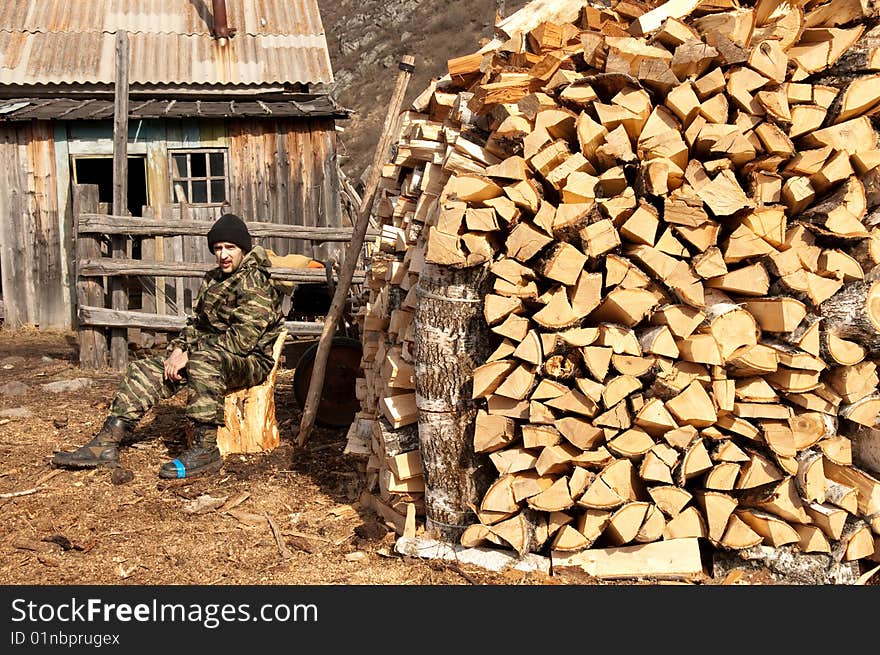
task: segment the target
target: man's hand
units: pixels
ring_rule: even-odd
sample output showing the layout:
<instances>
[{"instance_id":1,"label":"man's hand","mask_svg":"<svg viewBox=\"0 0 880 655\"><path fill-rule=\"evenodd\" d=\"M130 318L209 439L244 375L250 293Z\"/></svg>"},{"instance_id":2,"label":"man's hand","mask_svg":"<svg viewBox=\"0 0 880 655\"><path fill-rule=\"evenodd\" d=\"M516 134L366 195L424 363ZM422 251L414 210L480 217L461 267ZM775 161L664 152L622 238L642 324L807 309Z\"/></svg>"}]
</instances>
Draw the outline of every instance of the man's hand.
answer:
<instances>
[{"instance_id":1,"label":"man's hand","mask_svg":"<svg viewBox=\"0 0 880 655\"><path fill-rule=\"evenodd\" d=\"M175 348L169 356L164 362L164 378L167 380L178 381L182 379L180 372L188 363L188 354L179 348Z\"/></svg>"}]
</instances>

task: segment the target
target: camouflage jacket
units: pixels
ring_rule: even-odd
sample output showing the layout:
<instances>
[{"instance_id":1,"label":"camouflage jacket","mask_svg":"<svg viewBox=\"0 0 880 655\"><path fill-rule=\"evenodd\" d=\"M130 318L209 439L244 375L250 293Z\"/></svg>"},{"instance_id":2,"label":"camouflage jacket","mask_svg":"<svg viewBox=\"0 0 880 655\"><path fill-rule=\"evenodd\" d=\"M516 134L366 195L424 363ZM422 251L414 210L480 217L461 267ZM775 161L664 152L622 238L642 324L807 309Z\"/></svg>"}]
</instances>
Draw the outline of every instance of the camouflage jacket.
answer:
<instances>
[{"instance_id":1,"label":"camouflage jacket","mask_svg":"<svg viewBox=\"0 0 880 655\"><path fill-rule=\"evenodd\" d=\"M270 261L263 247L255 246L246 254L238 268L226 277L218 266L206 273L196 298L193 315L188 317L185 327L169 344L168 351L179 348L185 351L207 348L216 348L235 355L257 357L271 368L273 361L272 352L274 343L284 326L282 300L286 289L283 283L271 280L268 269Z\"/></svg>"}]
</instances>

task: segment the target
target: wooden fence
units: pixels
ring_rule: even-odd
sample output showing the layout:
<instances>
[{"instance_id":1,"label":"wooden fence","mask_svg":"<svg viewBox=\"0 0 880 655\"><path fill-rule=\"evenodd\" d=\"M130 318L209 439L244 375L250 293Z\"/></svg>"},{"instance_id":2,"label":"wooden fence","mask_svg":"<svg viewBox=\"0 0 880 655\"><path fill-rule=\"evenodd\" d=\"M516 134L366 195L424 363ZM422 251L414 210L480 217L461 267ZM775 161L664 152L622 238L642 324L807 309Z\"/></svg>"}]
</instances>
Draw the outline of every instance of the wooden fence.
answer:
<instances>
[{"instance_id":1,"label":"wooden fence","mask_svg":"<svg viewBox=\"0 0 880 655\"><path fill-rule=\"evenodd\" d=\"M80 185L74 189L74 212L75 216L77 327L80 350L80 365L86 368L112 368L122 372L128 365L128 348L121 349L121 355L109 347L111 335L125 329L126 341L139 338L142 345L149 345L184 326L204 274L216 265L203 239L220 213L217 207L195 208L170 205L159 208L145 208L143 217L119 216L100 213L96 185ZM351 227L308 227L256 222L248 222L248 228L256 244L267 237L306 240L318 243L351 241ZM322 269L295 269L274 267L270 269L273 278L300 283L327 282L327 272ZM287 321L286 326L290 337L317 336L322 332L323 322ZM109 280L123 278L128 297L127 308L139 305L139 309L112 309ZM125 258L111 257L110 241L117 236L129 237ZM365 279L363 269L356 271L352 284L360 284ZM135 243L139 245L140 259L132 258Z\"/></svg>"}]
</instances>

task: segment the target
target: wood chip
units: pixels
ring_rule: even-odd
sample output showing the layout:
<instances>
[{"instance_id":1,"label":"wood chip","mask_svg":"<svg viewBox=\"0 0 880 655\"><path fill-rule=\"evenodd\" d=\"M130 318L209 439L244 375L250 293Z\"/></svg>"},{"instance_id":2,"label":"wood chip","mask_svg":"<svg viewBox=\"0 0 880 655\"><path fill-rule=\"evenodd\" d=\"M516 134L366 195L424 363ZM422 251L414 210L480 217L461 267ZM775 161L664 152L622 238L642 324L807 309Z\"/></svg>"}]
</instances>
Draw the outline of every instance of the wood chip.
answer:
<instances>
[{"instance_id":1,"label":"wood chip","mask_svg":"<svg viewBox=\"0 0 880 655\"><path fill-rule=\"evenodd\" d=\"M284 539L274 520L272 518L268 513L264 513L265 518L268 523L273 536L280 553L282 561L288 560L290 556L285 544Z\"/></svg>"},{"instance_id":2,"label":"wood chip","mask_svg":"<svg viewBox=\"0 0 880 655\"><path fill-rule=\"evenodd\" d=\"M183 503L182 511L191 514L200 514L215 510L223 506L226 501L226 497L216 498L206 494L203 494L192 500Z\"/></svg>"},{"instance_id":3,"label":"wood chip","mask_svg":"<svg viewBox=\"0 0 880 655\"><path fill-rule=\"evenodd\" d=\"M218 508L220 512L228 512L232 509L242 504L246 500L250 497L250 492L240 492L235 495L224 503L222 507Z\"/></svg>"},{"instance_id":4,"label":"wood chip","mask_svg":"<svg viewBox=\"0 0 880 655\"><path fill-rule=\"evenodd\" d=\"M240 510L232 509L224 513L238 520L240 523L251 526L258 527L262 526L266 524L266 517L263 515L253 513Z\"/></svg>"}]
</instances>

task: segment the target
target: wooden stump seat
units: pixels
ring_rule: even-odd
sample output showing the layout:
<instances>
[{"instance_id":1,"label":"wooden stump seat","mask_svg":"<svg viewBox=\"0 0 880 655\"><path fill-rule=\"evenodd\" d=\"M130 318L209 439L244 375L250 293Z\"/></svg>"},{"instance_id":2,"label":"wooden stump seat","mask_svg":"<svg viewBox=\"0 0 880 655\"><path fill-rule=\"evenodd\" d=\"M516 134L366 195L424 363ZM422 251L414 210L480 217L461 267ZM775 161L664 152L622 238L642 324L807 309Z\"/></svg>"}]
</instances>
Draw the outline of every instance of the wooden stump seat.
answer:
<instances>
[{"instance_id":1,"label":"wooden stump seat","mask_svg":"<svg viewBox=\"0 0 880 655\"><path fill-rule=\"evenodd\" d=\"M280 444L279 431L275 414L274 390L282 349L288 332L284 329L275 342L273 349L274 364L265 381L258 385L230 392L226 395L224 407L225 425L217 430L217 444L222 456L234 453L251 453L272 450Z\"/></svg>"}]
</instances>

